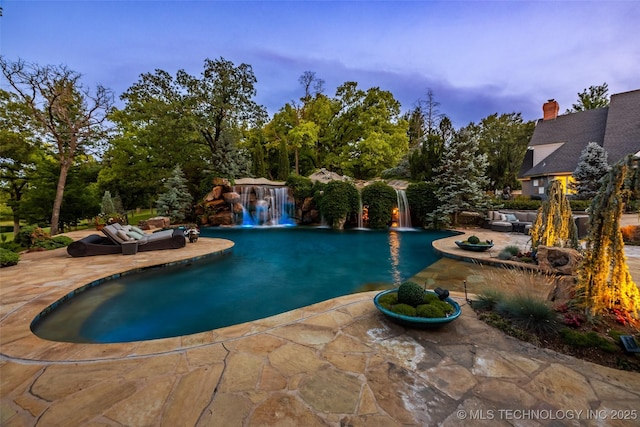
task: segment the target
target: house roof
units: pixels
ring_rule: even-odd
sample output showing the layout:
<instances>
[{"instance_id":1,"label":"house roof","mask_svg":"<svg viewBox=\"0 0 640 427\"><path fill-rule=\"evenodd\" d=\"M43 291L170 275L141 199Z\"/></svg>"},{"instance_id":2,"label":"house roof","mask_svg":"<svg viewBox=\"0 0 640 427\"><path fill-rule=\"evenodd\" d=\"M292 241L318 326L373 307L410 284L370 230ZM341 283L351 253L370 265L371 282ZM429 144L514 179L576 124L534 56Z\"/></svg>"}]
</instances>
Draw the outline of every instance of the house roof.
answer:
<instances>
[{"instance_id":1,"label":"house roof","mask_svg":"<svg viewBox=\"0 0 640 427\"><path fill-rule=\"evenodd\" d=\"M530 150L525 158L518 178L564 174L571 174L577 167L581 153L589 142L595 142L604 147L608 154L609 163L613 164L629 154L634 153L640 149L640 90L612 95L609 107L602 108L561 115L551 120L538 120L530 144ZM546 145L559 143L563 144L534 166L533 161L533 151Z\"/></svg>"},{"instance_id":2,"label":"house roof","mask_svg":"<svg viewBox=\"0 0 640 427\"><path fill-rule=\"evenodd\" d=\"M631 153L637 153L640 149L640 90L633 91L622 93L612 96L609 108L609 117L607 121L603 147L607 152L610 165L615 163Z\"/></svg>"}]
</instances>

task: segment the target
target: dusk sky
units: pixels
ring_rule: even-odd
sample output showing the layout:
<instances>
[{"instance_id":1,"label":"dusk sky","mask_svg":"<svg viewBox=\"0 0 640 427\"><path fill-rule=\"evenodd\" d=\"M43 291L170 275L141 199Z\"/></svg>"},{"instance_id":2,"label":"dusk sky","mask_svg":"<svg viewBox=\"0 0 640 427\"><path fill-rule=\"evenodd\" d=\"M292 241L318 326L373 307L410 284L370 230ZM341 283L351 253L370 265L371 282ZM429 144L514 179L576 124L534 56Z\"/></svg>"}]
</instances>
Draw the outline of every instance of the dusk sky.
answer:
<instances>
[{"instance_id":1,"label":"dusk sky","mask_svg":"<svg viewBox=\"0 0 640 427\"><path fill-rule=\"evenodd\" d=\"M640 88L640 1L540 1L536 2L520 1L261 1L62 1L0 0L4 15L0 19L0 54L10 61L20 59L42 65L65 65L83 75L83 83L94 89L97 82L112 89L117 97L146 73L160 68L174 75L179 68L199 77L205 59L222 57L237 64L250 63L258 80L256 102L267 107L270 116L286 103L303 95L297 78L308 69L325 81L325 93L333 97L336 87L347 81L356 81L361 89L376 87L392 92L407 112L431 87L442 112L452 118L455 128L478 121L490 114L520 112L527 121L541 117L541 105L553 97L559 102L561 113L577 101L577 93L593 85L608 83L610 95ZM2 79L0 86L8 91L8 84Z\"/></svg>"}]
</instances>

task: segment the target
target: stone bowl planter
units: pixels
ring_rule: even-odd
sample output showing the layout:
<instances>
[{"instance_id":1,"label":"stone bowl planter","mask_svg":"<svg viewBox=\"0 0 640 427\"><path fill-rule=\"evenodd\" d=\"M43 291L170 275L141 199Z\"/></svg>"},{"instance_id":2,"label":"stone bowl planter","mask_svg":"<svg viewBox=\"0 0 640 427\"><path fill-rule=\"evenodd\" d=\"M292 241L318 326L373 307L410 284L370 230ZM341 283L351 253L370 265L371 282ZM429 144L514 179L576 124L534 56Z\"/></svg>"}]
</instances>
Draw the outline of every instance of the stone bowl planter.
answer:
<instances>
[{"instance_id":1,"label":"stone bowl planter","mask_svg":"<svg viewBox=\"0 0 640 427\"><path fill-rule=\"evenodd\" d=\"M390 293L397 293L397 289L389 289L381 292L374 297L374 304L379 311L383 313L386 317L395 322L404 326L408 327L426 329L431 329L440 327L457 319L461 313L461 309L458 303L452 299L448 297L443 301L445 301L454 307L454 312L446 317L431 318L408 316L393 312L385 308L379 303L379 299L383 296ZM424 292L435 294L435 292L428 290Z\"/></svg>"},{"instance_id":2,"label":"stone bowl planter","mask_svg":"<svg viewBox=\"0 0 640 427\"><path fill-rule=\"evenodd\" d=\"M488 250L493 247L493 243L482 243L474 244L466 242L460 241L455 241L455 244L462 249L465 250L477 252L483 252Z\"/></svg>"}]
</instances>

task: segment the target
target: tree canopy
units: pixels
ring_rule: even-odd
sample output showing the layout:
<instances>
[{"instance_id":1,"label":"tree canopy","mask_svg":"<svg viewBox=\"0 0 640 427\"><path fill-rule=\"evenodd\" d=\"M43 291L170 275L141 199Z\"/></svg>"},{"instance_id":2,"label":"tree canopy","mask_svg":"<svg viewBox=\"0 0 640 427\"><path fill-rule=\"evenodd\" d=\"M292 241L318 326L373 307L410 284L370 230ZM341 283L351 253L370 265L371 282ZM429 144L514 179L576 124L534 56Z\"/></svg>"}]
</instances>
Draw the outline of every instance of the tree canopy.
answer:
<instances>
[{"instance_id":1,"label":"tree canopy","mask_svg":"<svg viewBox=\"0 0 640 427\"><path fill-rule=\"evenodd\" d=\"M601 85L591 86L578 94L578 102L573 104L571 108L567 109L566 113L570 113L605 107L609 105L608 85L606 82Z\"/></svg>"},{"instance_id":2,"label":"tree canopy","mask_svg":"<svg viewBox=\"0 0 640 427\"><path fill-rule=\"evenodd\" d=\"M59 229L60 211L62 205L67 177L77 154L88 153L91 148L104 139L105 133L104 125L107 113L113 104L113 93L108 89L99 85L93 93L81 84L81 75L65 66L42 66L35 64L29 64L22 60L11 62L0 57L0 66L5 77L20 99L27 107L31 117L39 126L43 136L53 143L52 147L60 168L51 218L51 235L57 234Z\"/></svg>"}]
</instances>

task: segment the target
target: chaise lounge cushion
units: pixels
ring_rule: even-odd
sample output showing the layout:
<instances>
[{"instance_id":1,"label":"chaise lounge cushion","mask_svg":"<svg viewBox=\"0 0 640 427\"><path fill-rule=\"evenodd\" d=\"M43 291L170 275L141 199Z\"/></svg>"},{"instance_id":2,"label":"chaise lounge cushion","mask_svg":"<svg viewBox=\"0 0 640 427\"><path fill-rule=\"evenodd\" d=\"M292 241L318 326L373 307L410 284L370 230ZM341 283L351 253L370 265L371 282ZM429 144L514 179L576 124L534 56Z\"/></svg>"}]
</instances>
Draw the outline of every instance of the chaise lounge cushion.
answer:
<instances>
[{"instance_id":1,"label":"chaise lounge cushion","mask_svg":"<svg viewBox=\"0 0 640 427\"><path fill-rule=\"evenodd\" d=\"M124 240L118 236L118 231L118 227L111 227L104 233L109 237L104 237L94 234L72 243L67 248L68 254L74 257L78 257L111 254L135 254L136 252L169 249L177 249L186 246L186 239L181 229L169 230L165 230L150 234L145 234L140 240ZM107 229L108 225L103 231Z\"/></svg>"}]
</instances>

